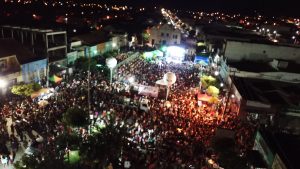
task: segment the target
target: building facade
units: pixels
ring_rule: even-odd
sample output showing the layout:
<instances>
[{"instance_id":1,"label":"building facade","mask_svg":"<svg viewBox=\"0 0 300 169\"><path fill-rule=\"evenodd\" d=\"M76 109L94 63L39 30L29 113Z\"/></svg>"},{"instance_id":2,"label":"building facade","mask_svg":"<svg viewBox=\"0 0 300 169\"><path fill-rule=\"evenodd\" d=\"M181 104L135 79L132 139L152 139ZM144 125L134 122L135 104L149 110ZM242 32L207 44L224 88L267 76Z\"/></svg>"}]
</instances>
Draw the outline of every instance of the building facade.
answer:
<instances>
[{"instance_id":1,"label":"building facade","mask_svg":"<svg viewBox=\"0 0 300 169\"><path fill-rule=\"evenodd\" d=\"M47 59L42 57L35 56L32 52L27 49L21 44L11 39L0 39L0 78L8 83L8 86L18 83L23 82L27 83L32 82L40 82L46 76L47 64Z\"/></svg>"},{"instance_id":2,"label":"building facade","mask_svg":"<svg viewBox=\"0 0 300 169\"><path fill-rule=\"evenodd\" d=\"M244 41L233 41L227 40L225 50L225 56L228 60L229 61L234 61L236 62L244 60L251 61L270 61L274 59L284 60L298 62L296 63L300 63L300 48L298 47L290 46L286 46L271 44L259 43L255 43Z\"/></svg>"},{"instance_id":3,"label":"building facade","mask_svg":"<svg viewBox=\"0 0 300 169\"><path fill-rule=\"evenodd\" d=\"M33 82L39 82L46 77L47 59L40 59L42 60L38 60L31 62L22 64L21 67L21 69L22 81L26 83Z\"/></svg>"},{"instance_id":4,"label":"building facade","mask_svg":"<svg viewBox=\"0 0 300 169\"><path fill-rule=\"evenodd\" d=\"M49 59L49 63L66 64L67 48L67 35L66 31L58 31L50 29L39 29L26 27L12 26L8 25L0 26L0 38L10 38L16 40L32 52L34 55L44 57Z\"/></svg>"},{"instance_id":5,"label":"building facade","mask_svg":"<svg viewBox=\"0 0 300 169\"><path fill-rule=\"evenodd\" d=\"M294 169L299 168L299 165L297 157L299 142L299 138L300 137L281 133L272 133L269 131L263 130L259 130L256 134L255 140L254 143L253 150L257 150L262 156L263 159L267 165L269 169Z\"/></svg>"},{"instance_id":6,"label":"building facade","mask_svg":"<svg viewBox=\"0 0 300 169\"><path fill-rule=\"evenodd\" d=\"M106 52L114 50L120 50L120 48L127 45L127 36L120 34L109 34L103 31L98 31L87 34L81 35L71 38L73 42L71 42L71 50L67 55L68 59L68 63L74 63L76 59L80 58L81 57L93 57L98 56Z\"/></svg>"},{"instance_id":7,"label":"building facade","mask_svg":"<svg viewBox=\"0 0 300 169\"><path fill-rule=\"evenodd\" d=\"M149 33L150 34L149 38L149 42L152 46L157 45L180 45L181 43L181 32L178 30L177 30L170 25L166 24L162 24L164 25L161 25L150 28Z\"/></svg>"}]
</instances>

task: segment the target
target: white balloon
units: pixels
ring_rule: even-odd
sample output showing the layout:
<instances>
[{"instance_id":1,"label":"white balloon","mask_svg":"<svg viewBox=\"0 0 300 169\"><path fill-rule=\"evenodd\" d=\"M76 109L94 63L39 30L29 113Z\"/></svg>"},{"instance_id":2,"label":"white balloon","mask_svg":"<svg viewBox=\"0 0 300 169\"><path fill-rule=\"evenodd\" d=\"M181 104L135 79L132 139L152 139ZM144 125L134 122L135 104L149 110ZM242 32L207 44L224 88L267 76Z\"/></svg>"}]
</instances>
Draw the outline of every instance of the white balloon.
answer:
<instances>
[{"instance_id":1,"label":"white balloon","mask_svg":"<svg viewBox=\"0 0 300 169\"><path fill-rule=\"evenodd\" d=\"M107 58L106 61L106 65L109 66L107 67L111 69L115 67L116 67L117 63L117 60L114 58Z\"/></svg>"},{"instance_id":2,"label":"white balloon","mask_svg":"<svg viewBox=\"0 0 300 169\"><path fill-rule=\"evenodd\" d=\"M175 83L176 81L176 77L175 73L171 72L167 72L164 76L164 78L163 78L165 82L169 85L171 85Z\"/></svg>"}]
</instances>

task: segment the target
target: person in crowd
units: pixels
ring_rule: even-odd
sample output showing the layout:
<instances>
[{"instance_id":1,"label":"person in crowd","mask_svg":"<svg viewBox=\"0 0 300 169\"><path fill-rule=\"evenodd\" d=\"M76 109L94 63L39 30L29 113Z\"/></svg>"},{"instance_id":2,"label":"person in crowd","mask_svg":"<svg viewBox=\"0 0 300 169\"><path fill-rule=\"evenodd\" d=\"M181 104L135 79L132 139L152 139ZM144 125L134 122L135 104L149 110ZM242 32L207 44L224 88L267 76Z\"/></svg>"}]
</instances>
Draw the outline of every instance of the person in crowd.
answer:
<instances>
[{"instance_id":1,"label":"person in crowd","mask_svg":"<svg viewBox=\"0 0 300 169\"><path fill-rule=\"evenodd\" d=\"M128 128L130 145L124 151L123 160L132 165L142 165L143 168L199 168L204 166L207 149L212 146L210 144L212 138L215 134L217 128L228 128L236 131L236 138L241 151L245 151L251 147L251 141L254 130L253 125L244 123L239 120L235 111L225 112L223 104L219 109L215 108L209 103L199 105L198 98L194 90L199 85L199 70L188 64L178 64L166 63L158 64L146 62L140 58L128 63L128 64L118 67L114 76L114 81L111 85L108 79L100 72L93 72L91 76L91 110L90 114L93 115L93 125L109 123L109 118L112 113L115 117L115 124L125 126ZM41 107L38 103L30 98L23 98L15 96L8 101L1 103L0 116L0 154L6 153L11 155L11 161L13 162L19 147L19 140L26 148L28 140L36 141L36 136L32 133L37 133L46 140L43 144L50 146L55 138L63 132L61 122L57 119L61 119L64 112L71 106L79 106L85 110L88 110L88 102L87 89L88 83L87 72L76 71L61 83L55 86L58 90L55 97L48 98L48 105ZM177 79L176 83L171 87L171 91L168 98L171 106L166 107L164 98L154 98L148 97L150 110L147 113L139 109L138 103L141 98L147 98L128 88L128 77L135 76L135 84L140 84L154 86L156 81L162 78L165 73L170 71L175 72ZM1 161L3 165L9 165L9 155L1 155ZM9 118L13 120L10 126L10 134L8 131L6 122ZM79 130L84 139L89 133L84 130ZM10 141L11 150L7 150L6 143ZM128 56L119 56L119 61L124 60ZM128 103L123 100L129 99Z\"/></svg>"}]
</instances>

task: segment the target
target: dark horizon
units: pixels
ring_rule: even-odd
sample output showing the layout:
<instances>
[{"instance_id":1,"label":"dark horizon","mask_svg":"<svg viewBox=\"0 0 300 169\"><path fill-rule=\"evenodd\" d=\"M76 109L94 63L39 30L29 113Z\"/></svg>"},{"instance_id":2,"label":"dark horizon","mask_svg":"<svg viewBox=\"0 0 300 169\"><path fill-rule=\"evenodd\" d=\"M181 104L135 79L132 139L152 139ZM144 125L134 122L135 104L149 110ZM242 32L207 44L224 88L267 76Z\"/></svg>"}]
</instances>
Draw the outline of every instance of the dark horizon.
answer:
<instances>
[{"instance_id":1,"label":"dark horizon","mask_svg":"<svg viewBox=\"0 0 300 169\"><path fill-rule=\"evenodd\" d=\"M221 11L227 13L233 13L252 14L256 11L264 15L275 16L300 16L300 13L298 8L300 4L299 0L272 1L268 0L158 0L156 4L160 4L163 6L171 8L173 7L175 8L189 10L194 10L217 11ZM145 2L147 0L140 0ZM150 3L152 2L147 1Z\"/></svg>"},{"instance_id":2,"label":"dark horizon","mask_svg":"<svg viewBox=\"0 0 300 169\"><path fill-rule=\"evenodd\" d=\"M113 1L105 0L88 0L89 2L93 1L94 2L121 3L123 4L128 3L132 5L144 6L146 5L151 6L155 6L169 8L174 8L178 9L200 11L200 10L207 11L221 11L227 13L255 14L255 11L263 15L274 16L289 16L300 17L300 13L298 9L300 2L299 0L284 0L286 1L278 0L273 1L269 0L123 0L121 1L117 0Z\"/></svg>"},{"instance_id":3,"label":"dark horizon","mask_svg":"<svg viewBox=\"0 0 300 169\"><path fill-rule=\"evenodd\" d=\"M300 5L300 0L289 0L281 1L277 0L273 1L269 0L78 0L74 2L80 2L107 4L114 5L112 4L123 5L141 6L145 7L149 6L153 7L155 6L160 7L180 9L184 10L203 11L212 11L210 12L220 11L226 13L239 13L249 15L257 13L264 15L273 16L287 16L300 17L300 13L298 9ZM0 1L0 4L4 2L5 1ZM39 0L38 3L43 4Z\"/></svg>"}]
</instances>

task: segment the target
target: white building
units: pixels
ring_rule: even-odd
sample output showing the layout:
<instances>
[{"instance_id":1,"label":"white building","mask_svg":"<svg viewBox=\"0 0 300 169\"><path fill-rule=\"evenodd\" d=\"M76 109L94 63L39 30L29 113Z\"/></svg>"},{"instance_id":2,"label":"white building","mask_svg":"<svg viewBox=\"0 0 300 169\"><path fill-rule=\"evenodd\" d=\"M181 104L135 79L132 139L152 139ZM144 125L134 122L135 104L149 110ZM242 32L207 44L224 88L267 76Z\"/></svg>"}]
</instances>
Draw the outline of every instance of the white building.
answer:
<instances>
[{"instance_id":1,"label":"white building","mask_svg":"<svg viewBox=\"0 0 300 169\"><path fill-rule=\"evenodd\" d=\"M151 45L158 45L162 44L169 45L179 45L181 42L181 32L178 30L177 30L170 25L166 24L162 24L164 25L153 26L155 27L150 28L149 33L150 33L149 42Z\"/></svg>"},{"instance_id":2,"label":"white building","mask_svg":"<svg viewBox=\"0 0 300 169\"><path fill-rule=\"evenodd\" d=\"M271 61L274 59L284 60L298 62L296 63L300 63L300 47L291 46L275 44L257 43L245 41L235 41L227 40L226 44L225 53L225 57L229 60L227 61L232 61L236 62L244 60L251 61Z\"/></svg>"}]
</instances>

